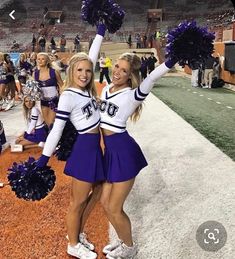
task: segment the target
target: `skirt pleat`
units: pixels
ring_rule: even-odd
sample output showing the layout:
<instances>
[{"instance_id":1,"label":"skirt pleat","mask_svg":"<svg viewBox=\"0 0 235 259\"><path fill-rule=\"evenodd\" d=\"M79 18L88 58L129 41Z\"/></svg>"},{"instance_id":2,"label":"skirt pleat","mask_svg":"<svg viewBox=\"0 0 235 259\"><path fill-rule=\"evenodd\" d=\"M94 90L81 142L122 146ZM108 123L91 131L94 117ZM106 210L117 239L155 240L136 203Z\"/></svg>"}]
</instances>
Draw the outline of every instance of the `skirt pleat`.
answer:
<instances>
[{"instance_id":1,"label":"skirt pleat","mask_svg":"<svg viewBox=\"0 0 235 259\"><path fill-rule=\"evenodd\" d=\"M121 182L129 180L135 177L144 167L148 165L140 147L130 135L126 131L122 133L118 133L108 136L104 136L105 149L104 156L104 165L106 180L109 182Z\"/></svg>"},{"instance_id":2,"label":"skirt pleat","mask_svg":"<svg viewBox=\"0 0 235 259\"><path fill-rule=\"evenodd\" d=\"M66 163L64 171L66 175L70 176L82 181L93 183L103 181L105 180L103 165L103 157L102 150L100 146L100 134L95 134L87 133L85 134L78 134L76 141L73 146L72 151Z\"/></svg>"}]
</instances>

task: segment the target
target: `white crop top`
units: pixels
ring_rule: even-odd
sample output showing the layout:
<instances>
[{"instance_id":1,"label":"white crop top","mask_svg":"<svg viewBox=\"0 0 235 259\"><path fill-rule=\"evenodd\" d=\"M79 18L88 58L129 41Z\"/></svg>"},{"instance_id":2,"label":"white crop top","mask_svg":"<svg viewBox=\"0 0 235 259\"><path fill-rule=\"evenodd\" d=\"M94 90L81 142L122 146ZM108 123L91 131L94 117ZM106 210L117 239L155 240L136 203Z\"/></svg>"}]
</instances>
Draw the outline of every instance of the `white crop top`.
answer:
<instances>
[{"instance_id":1,"label":"white crop top","mask_svg":"<svg viewBox=\"0 0 235 259\"><path fill-rule=\"evenodd\" d=\"M60 96L59 101L54 124L52 129L50 133L47 138L42 154L49 157L52 155L60 139L67 120L70 120L74 126L77 130L79 134L83 134L88 132L98 126L100 122L100 115L99 111L98 106L94 97L87 91L83 91L77 88L73 87L68 87ZM97 34L93 42L89 52L89 56L93 62L94 68L97 61L99 52L103 37Z\"/></svg>"},{"instance_id":2,"label":"white crop top","mask_svg":"<svg viewBox=\"0 0 235 259\"><path fill-rule=\"evenodd\" d=\"M44 125L44 120L40 111L37 107L34 106L31 111L31 114L29 119L28 120L28 127L26 132L29 134L35 129L39 129L43 127L44 127L45 123Z\"/></svg>"},{"instance_id":3,"label":"white crop top","mask_svg":"<svg viewBox=\"0 0 235 259\"><path fill-rule=\"evenodd\" d=\"M167 66L163 63L152 71L142 82L139 87L131 90L130 86L110 94L110 89L112 86L112 84L107 86L103 88L101 96L100 110L101 118L100 127L118 133L124 132L126 129L126 125L128 118L132 115L135 110L144 100L150 92L154 85L156 80L162 77L166 73L170 70Z\"/></svg>"}]
</instances>

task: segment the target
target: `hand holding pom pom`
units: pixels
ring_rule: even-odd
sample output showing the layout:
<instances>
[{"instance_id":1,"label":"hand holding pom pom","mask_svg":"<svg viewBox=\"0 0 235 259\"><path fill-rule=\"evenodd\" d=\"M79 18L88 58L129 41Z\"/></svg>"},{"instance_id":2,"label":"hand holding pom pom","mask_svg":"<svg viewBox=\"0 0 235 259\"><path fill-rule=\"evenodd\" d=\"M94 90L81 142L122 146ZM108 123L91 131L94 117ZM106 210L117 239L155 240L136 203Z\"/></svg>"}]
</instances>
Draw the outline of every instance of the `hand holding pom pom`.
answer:
<instances>
[{"instance_id":1,"label":"hand holding pom pom","mask_svg":"<svg viewBox=\"0 0 235 259\"><path fill-rule=\"evenodd\" d=\"M104 37L105 33L106 27L104 24L100 23L97 27L97 34L98 34Z\"/></svg>"},{"instance_id":2,"label":"hand holding pom pom","mask_svg":"<svg viewBox=\"0 0 235 259\"><path fill-rule=\"evenodd\" d=\"M42 156L36 161L36 166L39 168L45 167L47 164L50 158L50 157L44 155L40 155Z\"/></svg>"},{"instance_id":3,"label":"hand holding pom pom","mask_svg":"<svg viewBox=\"0 0 235 259\"><path fill-rule=\"evenodd\" d=\"M41 168L37 167L35 159L33 157L29 157L28 161L18 163L13 163L12 167L7 170L9 170L8 177L9 184L15 193L18 198L22 198L26 200L30 200L34 201L36 200L40 200L46 197L50 191L54 188L56 178L53 170L49 166L45 166Z\"/></svg>"},{"instance_id":4,"label":"hand holding pom pom","mask_svg":"<svg viewBox=\"0 0 235 259\"><path fill-rule=\"evenodd\" d=\"M95 25L99 24L100 20L102 20L106 26L108 31L111 33L115 33L118 29L119 30L122 24L125 13L124 11L119 5L115 3L111 0L83 0L82 3L81 12L81 16L84 21L94 26Z\"/></svg>"},{"instance_id":5,"label":"hand holding pom pom","mask_svg":"<svg viewBox=\"0 0 235 259\"><path fill-rule=\"evenodd\" d=\"M66 161L70 155L72 151L73 146L76 141L77 137L78 134L76 129L73 124L69 121L67 121L65 126L61 137L58 143L55 153L55 156L59 159L57 160Z\"/></svg>"},{"instance_id":6,"label":"hand holding pom pom","mask_svg":"<svg viewBox=\"0 0 235 259\"><path fill-rule=\"evenodd\" d=\"M214 34L207 31L207 28L199 27L197 26L195 21L190 22L184 22L179 24L177 28L175 28L168 32L167 37L166 58L170 60L178 60L179 65L183 66L190 63L192 60L196 60L203 61L213 53L213 41L215 38Z\"/></svg>"}]
</instances>

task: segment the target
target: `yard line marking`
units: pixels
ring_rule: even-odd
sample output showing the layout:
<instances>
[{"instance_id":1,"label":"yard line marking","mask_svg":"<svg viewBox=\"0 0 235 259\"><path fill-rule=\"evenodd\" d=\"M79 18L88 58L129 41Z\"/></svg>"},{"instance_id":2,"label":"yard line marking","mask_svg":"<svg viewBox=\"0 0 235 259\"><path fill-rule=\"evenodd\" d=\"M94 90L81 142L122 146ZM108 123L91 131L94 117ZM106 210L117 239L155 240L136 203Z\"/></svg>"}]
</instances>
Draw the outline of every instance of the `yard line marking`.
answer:
<instances>
[{"instance_id":1,"label":"yard line marking","mask_svg":"<svg viewBox=\"0 0 235 259\"><path fill-rule=\"evenodd\" d=\"M193 93L198 93L194 91Z\"/></svg>"},{"instance_id":2,"label":"yard line marking","mask_svg":"<svg viewBox=\"0 0 235 259\"><path fill-rule=\"evenodd\" d=\"M201 97L205 95L201 94L200 97L201 95Z\"/></svg>"},{"instance_id":3,"label":"yard line marking","mask_svg":"<svg viewBox=\"0 0 235 259\"><path fill-rule=\"evenodd\" d=\"M233 109L233 107L229 106L225 106L229 109Z\"/></svg>"},{"instance_id":4,"label":"yard line marking","mask_svg":"<svg viewBox=\"0 0 235 259\"><path fill-rule=\"evenodd\" d=\"M207 98L208 100L212 100L212 98Z\"/></svg>"},{"instance_id":5,"label":"yard line marking","mask_svg":"<svg viewBox=\"0 0 235 259\"><path fill-rule=\"evenodd\" d=\"M216 102L217 104L221 104L221 102Z\"/></svg>"}]
</instances>

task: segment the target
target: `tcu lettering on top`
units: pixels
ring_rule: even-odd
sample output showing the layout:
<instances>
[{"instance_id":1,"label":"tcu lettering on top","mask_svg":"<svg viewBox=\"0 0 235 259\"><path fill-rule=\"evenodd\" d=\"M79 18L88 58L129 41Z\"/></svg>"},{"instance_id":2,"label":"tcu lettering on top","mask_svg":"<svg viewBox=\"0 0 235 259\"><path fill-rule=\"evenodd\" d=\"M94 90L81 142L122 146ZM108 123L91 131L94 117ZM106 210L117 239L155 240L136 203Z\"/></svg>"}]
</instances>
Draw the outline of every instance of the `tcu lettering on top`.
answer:
<instances>
[{"instance_id":1,"label":"tcu lettering on top","mask_svg":"<svg viewBox=\"0 0 235 259\"><path fill-rule=\"evenodd\" d=\"M110 117L114 117L116 114L119 108L119 107L111 102L107 102L106 100L102 100L99 106L100 111L103 112L107 112L107 113Z\"/></svg>"},{"instance_id":2,"label":"tcu lettering on top","mask_svg":"<svg viewBox=\"0 0 235 259\"><path fill-rule=\"evenodd\" d=\"M93 114L92 112L92 108L95 110L99 109L98 108L97 103L95 99L92 99L92 100L88 102L85 106L82 107L82 110L83 114L86 114L86 119L88 119Z\"/></svg>"}]
</instances>

